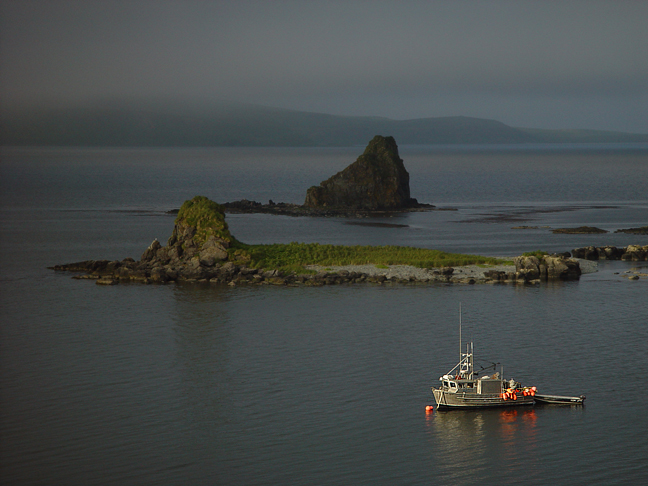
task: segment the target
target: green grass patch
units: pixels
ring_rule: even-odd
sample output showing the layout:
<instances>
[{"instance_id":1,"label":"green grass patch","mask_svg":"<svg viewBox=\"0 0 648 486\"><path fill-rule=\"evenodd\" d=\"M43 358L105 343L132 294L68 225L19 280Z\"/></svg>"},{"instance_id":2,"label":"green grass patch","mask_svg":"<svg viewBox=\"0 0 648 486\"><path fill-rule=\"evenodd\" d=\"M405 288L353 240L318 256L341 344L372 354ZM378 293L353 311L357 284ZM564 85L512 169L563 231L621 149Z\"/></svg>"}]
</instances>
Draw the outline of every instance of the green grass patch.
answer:
<instances>
[{"instance_id":1,"label":"green grass patch","mask_svg":"<svg viewBox=\"0 0 648 486\"><path fill-rule=\"evenodd\" d=\"M542 259L542 257L548 255L549 253L545 251L537 250L535 251L522 253L524 254L521 255L527 257L534 256L539 259Z\"/></svg>"},{"instance_id":2,"label":"green grass patch","mask_svg":"<svg viewBox=\"0 0 648 486\"><path fill-rule=\"evenodd\" d=\"M482 256L448 253L436 250L397 246L347 246L298 243L263 245L248 245L237 242L236 247L246 252L250 258L250 265L256 268L269 268L295 271L302 273L306 265L336 266L372 264L385 267L389 265L409 265L421 268L435 268L447 266L458 266L478 264L497 265L506 263L505 260Z\"/></svg>"},{"instance_id":3,"label":"green grass patch","mask_svg":"<svg viewBox=\"0 0 648 486\"><path fill-rule=\"evenodd\" d=\"M184 202L179 211L175 221L176 224L182 223L197 229L193 239L199 247L212 235L222 239L226 241L231 242L235 240L230 233L225 219L223 206L216 203L203 196L197 196Z\"/></svg>"}]
</instances>

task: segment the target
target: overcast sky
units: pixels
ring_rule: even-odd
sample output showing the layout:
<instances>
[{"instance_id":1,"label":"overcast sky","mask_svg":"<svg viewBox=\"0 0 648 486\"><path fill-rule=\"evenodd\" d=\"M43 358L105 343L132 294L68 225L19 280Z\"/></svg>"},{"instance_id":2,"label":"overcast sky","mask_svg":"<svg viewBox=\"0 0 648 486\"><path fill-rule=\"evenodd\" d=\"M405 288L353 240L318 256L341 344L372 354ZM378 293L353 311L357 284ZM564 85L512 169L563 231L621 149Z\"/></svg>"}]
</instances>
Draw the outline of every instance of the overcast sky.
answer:
<instances>
[{"instance_id":1,"label":"overcast sky","mask_svg":"<svg viewBox=\"0 0 648 486\"><path fill-rule=\"evenodd\" d=\"M20 102L79 101L113 97L166 97L241 101L300 110L349 115L373 115L399 119L459 115L496 119L513 126L548 128L589 128L648 133L648 0L510 1L384 1L380 0L224 1L105 0L61 1L0 0L0 95L4 106Z\"/></svg>"}]
</instances>

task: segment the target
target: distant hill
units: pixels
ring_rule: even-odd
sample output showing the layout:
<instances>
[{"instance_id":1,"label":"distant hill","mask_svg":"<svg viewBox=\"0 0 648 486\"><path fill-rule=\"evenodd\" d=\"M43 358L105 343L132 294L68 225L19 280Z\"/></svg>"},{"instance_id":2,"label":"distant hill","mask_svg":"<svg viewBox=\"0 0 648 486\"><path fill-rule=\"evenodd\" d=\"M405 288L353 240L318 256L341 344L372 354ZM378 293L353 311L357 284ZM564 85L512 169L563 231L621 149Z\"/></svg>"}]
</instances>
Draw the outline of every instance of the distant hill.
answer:
<instances>
[{"instance_id":1,"label":"distant hill","mask_svg":"<svg viewBox=\"0 0 648 486\"><path fill-rule=\"evenodd\" d=\"M643 143L648 142L648 135L613 131L590 130L584 129L566 129L562 130L540 129L528 129L522 128L521 130L527 133L536 139L538 143Z\"/></svg>"},{"instance_id":2,"label":"distant hill","mask_svg":"<svg viewBox=\"0 0 648 486\"><path fill-rule=\"evenodd\" d=\"M7 146L127 146L191 147L210 146L345 146L364 145L377 134L393 136L400 145L415 144L471 144L648 142L648 135L586 130L542 130L514 128L497 121L462 116L400 120L376 117L355 117L321 114L243 104L216 104L201 106L176 103L140 104L106 103L90 107L37 109L18 111L3 110L0 116L0 144Z\"/></svg>"}]
</instances>

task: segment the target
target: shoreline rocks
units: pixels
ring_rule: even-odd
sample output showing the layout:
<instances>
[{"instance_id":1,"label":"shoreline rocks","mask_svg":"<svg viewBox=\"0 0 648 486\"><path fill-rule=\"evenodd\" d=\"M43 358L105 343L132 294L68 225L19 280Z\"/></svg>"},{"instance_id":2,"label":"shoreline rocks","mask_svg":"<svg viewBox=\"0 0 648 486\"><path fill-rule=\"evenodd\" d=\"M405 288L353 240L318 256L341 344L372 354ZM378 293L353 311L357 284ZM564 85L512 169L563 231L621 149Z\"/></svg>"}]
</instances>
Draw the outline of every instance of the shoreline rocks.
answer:
<instances>
[{"instance_id":1,"label":"shoreline rocks","mask_svg":"<svg viewBox=\"0 0 648 486\"><path fill-rule=\"evenodd\" d=\"M299 217L354 217L359 218L389 216L407 212L416 212L429 211L437 209L434 205L422 203L418 203L411 207L388 210L368 210L338 207L323 207L319 208L309 207L292 203L274 202L271 199L268 204L263 204L259 202L242 199L242 200L223 203L222 205L226 213L235 214L268 214Z\"/></svg>"},{"instance_id":2,"label":"shoreline rocks","mask_svg":"<svg viewBox=\"0 0 648 486\"><path fill-rule=\"evenodd\" d=\"M645 261L648 261L648 245L643 246L639 245L629 245L625 247L606 246L600 247L591 246L573 249L571 253L573 257L592 261L601 260Z\"/></svg>"},{"instance_id":3,"label":"shoreline rocks","mask_svg":"<svg viewBox=\"0 0 648 486\"><path fill-rule=\"evenodd\" d=\"M517 278L527 281L541 280L543 281L560 279L561 280L575 280L579 279L582 272L578 261L563 255L545 255L540 258L533 256L522 256L514 258L516 269Z\"/></svg>"},{"instance_id":4,"label":"shoreline rocks","mask_svg":"<svg viewBox=\"0 0 648 486\"><path fill-rule=\"evenodd\" d=\"M288 273L275 269L259 269L232 262L220 262L208 267L200 264L199 260L193 259L185 266L169 265L152 267L148 264L127 259L122 261L93 260L56 266L52 269L59 271L84 272L84 275L76 275L72 278L95 280L98 285L113 285L117 283L134 282L147 284L184 283L199 283L220 284L232 286L250 285L315 286L367 283L374 284L534 284L549 280L568 280L580 276L577 260L565 266L573 272L565 274L562 267L564 257L551 257L550 261L556 261L552 266L546 266L546 273L539 269L540 263L535 264L536 257L516 257L516 265L479 266L475 265L426 269L405 265L378 266L374 265L323 266L313 265L307 267L309 274Z\"/></svg>"}]
</instances>

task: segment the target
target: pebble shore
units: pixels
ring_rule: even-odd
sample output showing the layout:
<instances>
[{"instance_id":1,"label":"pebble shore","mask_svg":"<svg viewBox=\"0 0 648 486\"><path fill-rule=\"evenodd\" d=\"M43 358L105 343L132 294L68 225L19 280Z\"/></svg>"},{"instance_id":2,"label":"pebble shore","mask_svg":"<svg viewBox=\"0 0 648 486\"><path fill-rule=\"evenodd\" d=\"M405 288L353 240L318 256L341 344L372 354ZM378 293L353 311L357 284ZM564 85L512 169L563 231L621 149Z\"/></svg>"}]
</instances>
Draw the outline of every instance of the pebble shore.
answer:
<instances>
[{"instance_id":1,"label":"pebble shore","mask_svg":"<svg viewBox=\"0 0 648 486\"><path fill-rule=\"evenodd\" d=\"M326 272L335 273L344 272L365 274L373 277L382 276L389 280L411 280L424 282L427 281L456 281L456 282L473 279L476 282L485 281L486 279L484 272L491 270L495 270L505 272L515 272L515 265L493 265L485 266L473 265L457 267L452 267L454 270L449 278L443 275L442 269L425 269L407 265L391 265L384 268L374 265L369 264L365 265L326 266L312 265L307 266L307 269L319 272Z\"/></svg>"},{"instance_id":2,"label":"pebble shore","mask_svg":"<svg viewBox=\"0 0 648 486\"><path fill-rule=\"evenodd\" d=\"M390 280L439 281L438 280L448 281L446 278L441 278L443 269L424 269L407 265L391 265L384 268L372 264L362 265L328 266L310 265L305 268L319 272L326 272L335 273L344 272L365 274L373 277L378 276L383 276ZM506 265L472 265L451 267L454 269L449 280L462 283L471 279L477 282L484 282L488 280L484 273L492 270L507 273L515 273L516 269L514 264ZM597 272L597 262L585 260L579 260L582 274Z\"/></svg>"}]
</instances>

